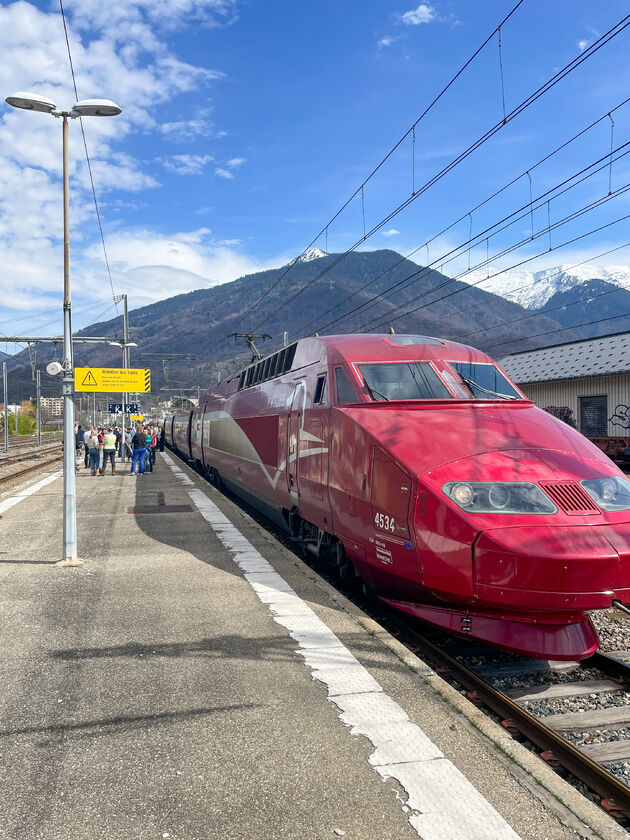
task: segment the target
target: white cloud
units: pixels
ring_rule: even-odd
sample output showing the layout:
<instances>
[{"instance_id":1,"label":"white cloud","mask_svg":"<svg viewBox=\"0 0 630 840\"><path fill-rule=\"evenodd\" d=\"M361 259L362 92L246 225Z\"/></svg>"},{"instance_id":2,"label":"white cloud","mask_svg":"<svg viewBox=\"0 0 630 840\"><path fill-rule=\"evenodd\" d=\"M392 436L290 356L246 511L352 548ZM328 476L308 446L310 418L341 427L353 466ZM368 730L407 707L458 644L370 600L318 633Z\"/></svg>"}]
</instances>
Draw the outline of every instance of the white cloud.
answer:
<instances>
[{"instance_id":1,"label":"white cloud","mask_svg":"<svg viewBox=\"0 0 630 840\"><path fill-rule=\"evenodd\" d=\"M578 49L579 47L580 52L582 52L589 46L591 42L587 39L583 39L577 42Z\"/></svg>"},{"instance_id":2,"label":"white cloud","mask_svg":"<svg viewBox=\"0 0 630 840\"><path fill-rule=\"evenodd\" d=\"M390 46L398 40L399 40L399 36L385 36L377 42L377 48L382 49L386 48Z\"/></svg>"},{"instance_id":3,"label":"white cloud","mask_svg":"<svg viewBox=\"0 0 630 840\"><path fill-rule=\"evenodd\" d=\"M230 180L234 179L233 170L239 167L246 162L246 158L232 158L223 165L215 168L215 174L220 177Z\"/></svg>"},{"instance_id":4,"label":"white cloud","mask_svg":"<svg viewBox=\"0 0 630 840\"><path fill-rule=\"evenodd\" d=\"M200 137L204 137L221 138L227 136L227 132L216 129L213 122L207 118L206 113L192 119L162 123L156 126L158 132L164 136L169 141L180 143L190 143Z\"/></svg>"},{"instance_id":5,"label":"white cloud","mask_svg":"<svg viewBox=\"0 0 630 840\"><path fill-rule=\"evenodd\" d=\"M188 26L191 21L204 26L226 26L236 19L237 0L127 0L108 4L99 0L65 0L65 8L79 98L103 97L116 99L125 109L117 118L83 120L97 195L106 229L106 245L110 248L108 231L125 207L123 191L137 195L160 185L148 163L121 151L121 144L133 134L174 141L226 136L214 127L205 91L225 77L220 70L188 63L177 57L161 34ZM59 295L62 277L61 148L61 122L41 113L29 113L0 104L0 265L0 294L5 307L23 308L27 300ZM44 94L66 108L75 101L61 16L53 3L48 11L24 0L0 5L0 89L9 94L20 89ZM72 121L69 130L70 211L73 299L98 292L102 298L109 292L79 123ZM217 264L216 277L228 277L229 269L220 265L250 267L247 260L214 245L213 257L203 258L202 285L214 277L208 268ZM176 236L166 240L182 252L178 271L194 273L197 249L207 250L207 230L192 243ZM164 156L163 165L182 174L196 174L215 158L204 150L203 154ZM152 234L141 238L150 247L139 249L148 265L156 264ZM128 269L124 260L114 273L115 290L125 288ZM233 157L223 167L229 173L245 160ZM180 112L165 108L179 95ZM159 286L164 297L172 294L173 286ZM172 114L171 122L159 123L160 114ZM186 103L193 92L197 108ZM108 191L118 191L108 204ZM152 300L161 296L151 290Z\"/></svg>"},{"instance_id":6,"label":"white cloud","mask_svg":"<svg viewBox=\"0 0 630 840\"><path fill-rule=\"evenodd\" d=\"M213 155L204 155L183 154L171 156L170 158L162 158L158 159L166 169L180 175L196 175L201 173L207 164L214 160Z\"/></svg>"},{"instance_id":7,"label":"white cloud","mask_svg":"<svg viewBox=\"0 0 630 840\"><path fill-rule=\"evenodd\" d=\"M154 49L156 30L174 30L181 29L184 23L194 22L213 27L229 25L238 19L236 10L239 0L126 0L122 2L104 3L100 0L66 0L65 7L72 15L74 25L82 31L104 31L112 38L119 38L128 43L137 43L145 49Z\"/></svg>"},{"instance_id":8,"label":"white cloud","mask_svg":"<svg viewBox=\"0 0 630 840\"><path fill-rule=\"evenodd\" d=\"M286 263L286 255L263 261L254 260L236 249L239 240L213 241L208 227L190 231L184 231L165 237L147 229L119 232L108 238L109 261L118 287L126 290L134 306L167 298L177 294L229 282L243 275ZM81 255L78 270L96 286L103 288L104 274L98 245L94 244Z\"/></svg>"},{"instance_id":9,"label":"white cloud","mask_svg":"<svg viewBox=\"0 0 630 840\"><path fill-rule=\"evenodd\" d=\"M400 21L406 25L416 25L429 23L436 18L436 11L430 4L421 3L416 9L405 12L398 16Z\"/></svg>"},{"instance_id":10,"label":"white cloud","mask_svg":"<svg viewBox=\"0 0 630 840\"><path fill-rule=\"evenodd\" d=\"M400 235L400 231L397 230L392 228L381 232L382 235L388 237L394 236L396 235Z\"/></svg>"}]
</instances>

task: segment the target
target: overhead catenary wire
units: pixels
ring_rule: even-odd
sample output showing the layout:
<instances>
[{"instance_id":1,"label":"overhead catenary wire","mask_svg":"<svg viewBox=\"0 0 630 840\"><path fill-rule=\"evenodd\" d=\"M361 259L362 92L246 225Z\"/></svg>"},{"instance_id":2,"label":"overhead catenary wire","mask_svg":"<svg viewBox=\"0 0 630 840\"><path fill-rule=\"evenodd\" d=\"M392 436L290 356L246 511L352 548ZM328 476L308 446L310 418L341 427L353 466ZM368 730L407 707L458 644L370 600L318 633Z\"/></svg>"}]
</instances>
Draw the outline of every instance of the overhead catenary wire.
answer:
<instances>
[{"instance_id":1,"label":"overhead catenary wire","mask_svg":"<svg viewBox=\"0 0 630 840\"><path fill-rule=\"evenodd\" d=\"M82 118L79 117L84 148L93 199L102 246L107 273L113 298L116 298L107 252L99 207L97 199L90 158ZM63 0L59 0L60 7L71 73L76 100L77 102L79 99L67 27L65 13L63 5ZM115 300L116 312L118 312L117 302Z\"/></svg>"},{"instance_id":2,"label":"overhead catenary wire","mask_svg":"<svg viewBox=\"0 0 630 840\"><path fill-rule=\"evenodd\" d=\"M438 256L425 266L420 267L403 278L344 314L316 328L322 332L354 315L366 310L390 297L392 293L401 291L433 270L438 265L442 268L449 263L461 257L467 248L470 255L471 246L487 240L490 235L494 236L531 214L532 209L539 209L546 204L550 197L555 199L568 192L596 175L607 167L609 155L607 154L574 173L535 198L532 202L526 203L485 228L472 238L465 241ZM470 267L457 276L448 278L404 304L406 306L422 297L430 295L451 284L471 271ZM630 153L630 141L617 148L618 160ZM533 234L520 241L521 246L535 238ZM406 260L398 260L395 266ZM496 259L498 255L494 254L492 259Z\"/></svg>"},{"instance_id":3,"label":"overhead catenary wire","mask_svg":"<svg viewBox=\"0 0 630 840\"><path fill-rule=\"evenodd\" d=\"M431 111L434 107L494 37L498 30L506 24L525 0L519 0L508 13L450 79L433 99L410 127L391 148L374 168L305 248L297 258L290 263L282 274L251 307L248 315L260 305L308 251L324 234L328 239L328 230L331 225L359 194L402 144L411 134L415 137L415 130L418 125ZM241 323L243 318L239 316L239 320L232 325L231 331L235 330L237 325ZM411 194L415 194L413 188Z\"/></svg>"},{"instance_id":4,"label":"overhead catenary wire","mask_svg":"<svg viewBox=\"0 0 630 840\"><path fill-rule=\"evenodd\" d=\"M530 209L532 234L533 234L533 204L531 172L548 161L602 122L608 119L611 114L619 110L630 102L629 96L616 106L563 142L525 170L514 177L490 195L478 203L420 245L410 251L406 256L402 256L388 268L381 272L354 291L341 301L328 309L320 316L319 323L315 327L316 321L310 321L305 328L309 335L312 327L320 332L343 319L350 313L346 313L325 324L320 324L322 319L403 263L434 241L450 231L470 215L474 213L489 203L515 184L522 178L527 176L529 180ZM427 261L427 265L440 265L440 257L431 262ZM390 289L400 285L394 284Z\"/></svg>"},{"instance_id":5,"label":"overhead catenary wire","mask_svg":"<svg viewBox=\"0 0 630 840\"><path fill-rule=\"evenodd\" d=\"M473 284L467 285L439 298L396 316L386 315L385 320L377 323L364 324L352 332L358 332L359 330L372 329L384 323L391 323L459 293L503 274L507 271L520 267L548 253L548 249L526 258ZM612 221L581 234L552 247L553 252L609 228L626 220L630 219L630 214L626 214ZM628 184L618 194L624 194L630 192L630 184ZM539 236L543 236L548 231L546 227L539 232ZM616 196L614 193L612 197L606 197L602 202ZM557 222L557 227L566 222ZM576 216L572 215L571 221Z\"/></svg>"},{"instance_id":6,"label":"overhead catenary wire","mask_svg":"<svg viewBox=\"0 0 630 840\"><path fill-rule=\"evenodd\" d=\"M581 303L589 302L619 291L621 287L615 286L611 289L595 294L587 294L584 298L552 307L544 307L529 314L511 320L498 322L493 326L488 326L465 333L461 333L451 337L454 340L460 340L484 332L492 331L506 327L562 309L566 309ZM553 277L570 271L616 252L630 247L629 241L566 267L561 267L548 274L549 279ZM509 290L512 294L532 286L534 281ZM477 309L483 304L479 304L471 309ZM467 308L467 313L471 312L470 308Z\"/></svg>"},{"instance_id":7,"label":"overhead catenary wire","mask_svg":"<svg viewBox=\"0 0 630 840\"><path fill-rule=\"evenodd\" d=\"M360 238L348 249L292 295L285 300L269 314L256 324L253 330L257 331L281 310L291 303L300 295L357 248L362 243L394 218L429 189L496 134L506 125L518 116L568 75L590 58L611 40L630 26L630 15L627 15L560 70L551 77L518 105L507 116L505 121L501 120L489 129L420 188L395 208L368 231L365 236ZM286 271L274 285L280 282Z\"/></svg>"},{"instance_id":8,"label":"overhead catenary wire","mask_svg":"<svg viewBox=\"0 0 630 840\"><path fill-rule=\"evenodd\" d=\"M551 235L551 231L563 226L568 223L605 204L610 200L620 196L630 191L630 184L626 184L613 193L600 198L569 214L551 225L543 227L533 238L538 239L546 235ZM401 305L395 306L393 312L429 295L443 287L459 280L463 277L487 266L487 258L470 269L465 270L437 286L420 294ZM410 311L415 312L423 308L451 297L467 289L481 285L494 277L489 275L442 296ZM493 255L491 259L495 260L519 249L533 240L529 237L512 244L503 250ZM557 249L552 246L527 259L526 263ZM395 320L403 316L396 316Z\"/></svg>"}]
</instances>

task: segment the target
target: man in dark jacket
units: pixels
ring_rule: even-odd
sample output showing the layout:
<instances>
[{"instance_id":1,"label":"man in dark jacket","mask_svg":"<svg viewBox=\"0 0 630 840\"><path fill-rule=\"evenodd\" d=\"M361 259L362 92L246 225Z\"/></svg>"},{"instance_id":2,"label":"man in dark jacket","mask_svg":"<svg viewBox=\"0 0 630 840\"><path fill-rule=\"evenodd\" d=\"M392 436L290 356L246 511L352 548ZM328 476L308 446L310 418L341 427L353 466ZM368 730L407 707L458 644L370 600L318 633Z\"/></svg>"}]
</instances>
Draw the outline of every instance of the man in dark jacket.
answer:
<instances>
[{"instance_id":1,"label":"man in dark jacket","mask_svg":"<svg viewBox=\"0 0 630 840\"><path fill-rule=\"evenodd\" d=\"M136 474L136 463L139 467L139 474L144 475L144 470L146 450L144 430L141 427L136 430L131 443L133 450L131 469L131 474Z\"/></svg>"}]
</instances>

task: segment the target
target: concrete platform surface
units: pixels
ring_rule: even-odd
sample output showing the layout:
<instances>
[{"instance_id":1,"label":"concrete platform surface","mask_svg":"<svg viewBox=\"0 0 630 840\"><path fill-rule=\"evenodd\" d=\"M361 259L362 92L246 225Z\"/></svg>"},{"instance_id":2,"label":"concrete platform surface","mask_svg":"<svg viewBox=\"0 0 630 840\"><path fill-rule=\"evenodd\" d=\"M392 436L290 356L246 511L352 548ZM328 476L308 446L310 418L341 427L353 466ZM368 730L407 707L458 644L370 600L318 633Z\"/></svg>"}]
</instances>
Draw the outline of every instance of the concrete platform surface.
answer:
<instances>
[{"instance_id":1,"label":"concrete platform surface","mask_svg":"<svg viewBox=\"0 0 630 840\"><path fill-rule=\"evenodd\" d=\"M93 477L83 469L77 477L79 552L86 565L70 569L53 567L61 551L62 483L58 475L0 500L0 597L2 621L0 629L0 838L11 840L320 840L345 836L349 840L457 840L550 839L627 835L594 807L578 812L536 783L436 691L427 674L408 668L377 634L361 627L361 616L250 517L168 453L153 474L135 478L119 467L115 476Z\"/></svg>"}]
</instances>

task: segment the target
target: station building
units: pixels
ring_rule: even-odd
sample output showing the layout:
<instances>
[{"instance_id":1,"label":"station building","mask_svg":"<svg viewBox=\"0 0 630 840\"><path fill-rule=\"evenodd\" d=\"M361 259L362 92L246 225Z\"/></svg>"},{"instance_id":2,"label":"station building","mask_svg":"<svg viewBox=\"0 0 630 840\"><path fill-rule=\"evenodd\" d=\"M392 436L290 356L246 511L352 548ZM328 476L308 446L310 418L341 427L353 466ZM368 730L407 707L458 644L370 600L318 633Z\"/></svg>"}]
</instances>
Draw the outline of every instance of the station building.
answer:
<instances>
[{"instance_id":1,"label":"station building","mask_svg":"<svg viewBox=\"0 0 630 840\"><path fill-rule=\"evenodd\" d=\"M630 331L601 337L570 342L540 349L514 353L498 359L499 364L528 397L540 407L566 420L591 439L604 438L630 438Z\"/></svg>"}]
</instances>

